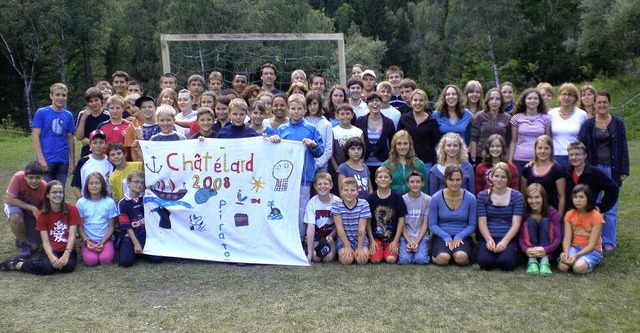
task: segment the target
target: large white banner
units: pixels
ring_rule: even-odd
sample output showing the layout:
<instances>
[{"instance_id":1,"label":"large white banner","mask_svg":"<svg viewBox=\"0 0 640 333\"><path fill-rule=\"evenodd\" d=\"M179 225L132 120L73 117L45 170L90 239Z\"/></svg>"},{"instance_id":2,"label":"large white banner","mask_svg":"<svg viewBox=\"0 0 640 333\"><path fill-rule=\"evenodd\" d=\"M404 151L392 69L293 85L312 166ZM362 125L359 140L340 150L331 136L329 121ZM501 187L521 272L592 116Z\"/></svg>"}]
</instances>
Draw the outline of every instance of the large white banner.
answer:
<instances>
[{"instance_id":1,"label":"large white banner","mask_svg":"<svg viewBox=\"0 0 640 333\"><path fill-rule=\"evenodd\" d=\"M144 254L217 261L269 264L298 265L308 265L300 241L298 223L300 182L304 160L304 147L301 142L284 140L276 145L261 137L242 139L206 139L202 142L195 140L168 142L141 142L143 154L147 189L145 195L145 221L147 236Z\"/></svg>"}]
</instances>

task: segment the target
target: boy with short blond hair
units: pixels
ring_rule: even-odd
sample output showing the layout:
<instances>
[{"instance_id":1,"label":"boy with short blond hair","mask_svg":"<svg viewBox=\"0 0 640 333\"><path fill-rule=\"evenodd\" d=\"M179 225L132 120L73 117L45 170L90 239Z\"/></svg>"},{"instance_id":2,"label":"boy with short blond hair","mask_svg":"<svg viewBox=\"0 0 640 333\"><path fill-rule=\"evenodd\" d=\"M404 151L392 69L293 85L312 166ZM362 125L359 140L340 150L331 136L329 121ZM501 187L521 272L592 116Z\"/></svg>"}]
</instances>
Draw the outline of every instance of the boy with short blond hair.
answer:
<instances>
[{"instance_id":1,"label":"boy with short blond hair","mask_svg":"<svg viewBox=\"0 0 640 333\"><path fill-rule=\"evenodd\" d=\"M316 174L313 183L314 188L318 194L311 198L307 204L304 220L307 226L306 232L307 258L309 262L330 262L335 258L336 250L335 242L337 231L335 230L331 210L334 203L340 199L331 193L333 182L329 173L321 171Z\"/></svg>"},{"instance_id":2,"label":"boy with short blond hair","mask_svg":"<svg viewBox=\"0 0 640 333\"><path fill-rule=\"evenodd\" d=\"M186 140L186 137L182 134L176 132L174 127L175 123L175 111L172 106L164 105L158 107L156 113L157 121L161 132L151 137L149 141L175 141Z\"/></svg>"},{"instance_id":3,"label":"boy with short blond hair","mask_svg":"<svg viewBox=\"0 0 640 333\"><path fill-rule=\"evenodd\" d=\"M400 238L403 232L407 210L406 205L401 195L391 190L392 175L390 170L386 166L381 166L376 170L375 177L375 181L377 185L377 190L369 195L367 199L370 206L372 218L367 230L370 241L370 246L371 262L375 264L384 261L388 263L396 263L398 259Z\"/></svg>"},{"instance_id":4,"label":"boy with short blond hair","mask_svg":"<svg viewBox=\"0 0 640 333\"><path fill-rule=\"evenodd\" d=\"M397 129L401 114L397 109L390 105L390 100L392 95L393 89L392 84L388 81L384 81L379 83L376 91L382 99L382 103L380 112L385 116L393 121L395 129Z\"/></svg>"},{"instance_id":5,"label":"boy with short blond hair","mask_svg":"<svg viewBox=\"0 0 640 333\"><path fill-rule=\"evenodd\" d=\"M224 80L223 76L220 72L216 71L212 71L209 76L208 79L208 86L210 91L211 91L218 97L220 96L221 92L224 88Z\"/></svg>"},{"instance_id":6,"label":"boy with short blond hair","mask_svg":"<svg viewBox=\"0 0 640 333\"><path fill-rule=\"evenodd\" d=\"M324 150L324 146L321 135L315 127L303 119L307 106L305 97L299 94L294 94L288 98L288 110L290 115L289 122L281 125L276 129L277 135L268 138L273 142L280 142L280 139L286 139L300 141L306 146L302 176L302 183L300 189L299 220L299 227L300 235L304 236L306 232L306 228L303 221L304 220L305 208L310 196L310 186L313 181L315 174L315 158L322 156Z\"/></svg>"},{"instance_id":7,"label":"boy with short blond hair","mask_svg":"<svg viewBox=\"0 0 640 333\"><path fill-rule=\"evenodd\" d=\"M340 199L334 202L331 211L338 237L336 240L336 246L340 263L346 265L352 264L354 261L358 264L362 265L367 263L369 259L369 240L366 234L368 221L371 217L371 213L369 205L366 200L358 198L358 183L353 177L348 177L342 180L342 185Z\"/></svg>"},{"instance_id":8,"label":"boy with short blond hair","mask_svg":"<svg viewBox=\"0 0 640 333\"><path fill-rule=\"evenodd\" d=\"M125 102L123 98L118 95L114 95L109 98L106 103L107 104L107 108L110 114L110 119L100 124L97 128L104 132L106 136L106 144L108 145L114 142L118 142L124 144L124 139L126 134L126 130L131 122L128 121L122 118L125 106Z\"/></svg>"},{"instance_id":9,"label":"boy with short blond hair","mask_svg":"<svg viewBox=\"0 0 640 333\"><path fill-rule=\"evenodd\" d=\"M32 132L32 139L36 153L37 161L41 164L45 171L44 177L46 182L53 180L58 180L64 185L66 181L67 175L72 175L75 162L75 146L74 139L75 127L72 113L65 109L67 98L68 89L63 83L56 83L50 86L50 93L51 105L38 109L35 114L31 124Z\"/></svg>"},{"instance_id":10,"label":"boy with short blond hair","mask_svg":"<svg viewBox=\"0 0 640 333\"><path fill-rule=\"evenodd\" d=\"M245 101L240 98L232 99L229 104L229 117L231 120L231 125L222 127L215 138L223 138L227 139L232 138L245 138L258 136L258 133L253 129L247 126L244 122L247 116L248 107Z\"/></svg>"}]
</instances>

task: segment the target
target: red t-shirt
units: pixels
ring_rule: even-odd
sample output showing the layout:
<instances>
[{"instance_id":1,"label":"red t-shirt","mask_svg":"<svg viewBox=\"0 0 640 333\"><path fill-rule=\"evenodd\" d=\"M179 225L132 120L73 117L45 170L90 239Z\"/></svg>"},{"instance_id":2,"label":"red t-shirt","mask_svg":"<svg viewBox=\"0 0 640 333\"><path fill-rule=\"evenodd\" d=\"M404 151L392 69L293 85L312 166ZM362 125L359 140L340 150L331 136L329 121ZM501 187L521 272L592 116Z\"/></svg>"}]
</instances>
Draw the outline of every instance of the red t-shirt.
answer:
<instances>
[{"instance_id":1,"label":"red t-shirt","mask_svg":"<svg viewBox=\"0 0 640 333\"><path fill-rule=\"evenodd\" d=\"M43 213L39 214L36 220L36 231L48 231L49 240L52 248L54 251L63 252L66 248L69 236L69 227L73 225L79 225L81 222L78 210L75 205L68 204L68 213L64 214L52 211L46 214Z\"/></svg>"},{"instance_id":2,"label":"red t-shirt","mask_svg":"<svg viewBox=\"0 0 640 333\"><path fill-rule=\"evenodd\" d=\"M114 124L109 121L103 123L99 125L98 129L102 130L105 134L107 139L106 138L106 143L109 144L115 142L119 142L124 145L125 141L126 131L130 123L130 122L126 120L122 120L122 123Z\"/></svg>"},{"instance_id":3,"label":"red t-shirt","mask_svg":"<svg viewBox=\"0 0 640 333\"><path fill-rule=\"evenodd\" d=\"M40 185L37 189L33 189L28 185L26 180L24 171L20 171L15 173L10 182L9 186L6 191L10 195L26 203L34 206L41 210L44 198L46 183L43 179Z\"/></svg>"}]
</instances>

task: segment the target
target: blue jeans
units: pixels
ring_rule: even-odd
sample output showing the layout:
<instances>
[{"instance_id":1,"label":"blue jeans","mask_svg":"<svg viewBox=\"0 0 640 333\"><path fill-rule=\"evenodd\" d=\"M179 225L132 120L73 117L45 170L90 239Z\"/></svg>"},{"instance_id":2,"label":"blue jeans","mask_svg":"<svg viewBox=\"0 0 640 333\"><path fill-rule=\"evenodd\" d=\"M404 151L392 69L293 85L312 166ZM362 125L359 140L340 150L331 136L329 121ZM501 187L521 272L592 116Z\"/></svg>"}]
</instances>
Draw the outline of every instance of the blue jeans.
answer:
<instances>
[{"instance_id":1,"label":"blue jeans","mask_svg":"<svg viewBox=\"0 0 640 333\"><path fill-rule=\"evenodd\" d=\"M52 180L57 180L61 182L63 186L65 186L68 172L69 164L61 162L48 162L48 171L44 175L44 179L48 184Z\"/></svg>"},{"instance_id":2,"label":"blue jeans","mask_svg":"<svg viewBox=\"0 0 640 333\"><path fill-rule=\"evenodd\" d=\"M398 264L415 264L422 265L430 263L428 236L425 236L419 243L417 252L406 252L407 241L402 236L400 239L399 249Z\"/></svg>"},{"instance_id":3,"label":"blue jeans","mask_svg":"<svg viewBox=\"0 0 640 333\"><path fill-rule=\"evenodd\" d=\"M616 247L617 220L618 201L617 199L615 203L610 210L604 213L604 217L605 223L602 229L602 242L603 246L611 246ZM598 164L597 168L602 171L611 178L611 166L609 165Z\"/></svg>"}]
</instances>

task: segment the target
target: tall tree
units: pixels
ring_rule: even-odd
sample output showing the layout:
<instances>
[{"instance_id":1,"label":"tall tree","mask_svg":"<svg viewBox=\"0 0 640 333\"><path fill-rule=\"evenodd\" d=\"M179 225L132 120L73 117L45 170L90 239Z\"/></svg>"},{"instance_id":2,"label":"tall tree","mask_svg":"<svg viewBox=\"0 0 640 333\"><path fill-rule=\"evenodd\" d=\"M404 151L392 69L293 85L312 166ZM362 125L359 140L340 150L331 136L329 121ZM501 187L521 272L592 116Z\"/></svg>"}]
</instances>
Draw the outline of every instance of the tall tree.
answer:
<instances>
[{"instance_id":1,"label":"tall tree","mask_svg":"<svg viewBox=\"0 0 640 333\"><path fill-rule=\"evenodd\" d=\"M25 105L25 112L26 120L30 123L35 109L33 97L34 85L40 59L43 54L48 34L46 22L47 16L46 5L38 1L24 1L11 0L0 3L0 12L2 12L2 19L0 19L0 39L2 51L10 66L22 81L23 85L22 95Z\"/></svg>"}]
</instances>

